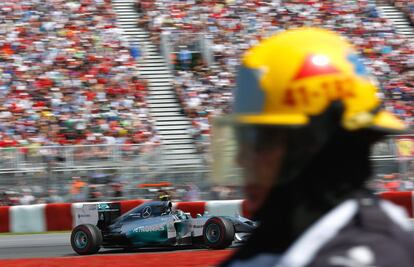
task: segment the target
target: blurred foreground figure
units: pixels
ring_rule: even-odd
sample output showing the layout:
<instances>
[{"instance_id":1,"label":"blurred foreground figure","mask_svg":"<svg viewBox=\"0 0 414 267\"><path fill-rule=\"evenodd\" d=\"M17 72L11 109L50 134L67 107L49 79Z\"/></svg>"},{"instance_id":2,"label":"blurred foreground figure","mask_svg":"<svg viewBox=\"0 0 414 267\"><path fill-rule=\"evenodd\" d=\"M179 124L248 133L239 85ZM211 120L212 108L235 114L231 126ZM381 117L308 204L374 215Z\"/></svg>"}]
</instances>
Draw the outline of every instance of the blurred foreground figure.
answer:
<instances>
[{"instance_id":1,"label":"blurred foreground figure","mask_svg":"<svg viewBox=\"0 0 414 267\"><path fill-rule=\"evenodd\" d=\"M238 77L233 114L220 120L220 124L232 128L237 144L237 164L242 168L244 188L250 211L261 224L250 240L221 266L326 267L330 266L349 267L414 267L413 241L409 223L402 209L390 203L379 199L364 187L371 174L370 153L371 145L387 134L405 131L405 126L393 115L382 109L375 80L370 77L357 53L345 39L332 32L311 28L303 28L283 32L262 42L244 55Z\"/></svg>"}]
</instances>

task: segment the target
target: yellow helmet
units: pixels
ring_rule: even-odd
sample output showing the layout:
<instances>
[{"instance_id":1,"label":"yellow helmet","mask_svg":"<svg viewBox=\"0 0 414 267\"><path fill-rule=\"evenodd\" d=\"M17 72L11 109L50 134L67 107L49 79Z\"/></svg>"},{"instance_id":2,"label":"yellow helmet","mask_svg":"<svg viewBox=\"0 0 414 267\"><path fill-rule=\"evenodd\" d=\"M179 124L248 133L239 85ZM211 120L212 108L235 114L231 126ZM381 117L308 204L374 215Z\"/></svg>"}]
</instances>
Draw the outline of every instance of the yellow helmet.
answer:
<instances>
[{"instance_id":1,"label":"yellow helmet","mask_svg":"<svg viewBox=\"0 0 414 267\"><path fill-rule=\"evenodd\" d=\"M246 52L242 59L242 65L239 71L234 103L234 114L230 115L231 121L241 124L258 125L276 125L297 126L309 124L310 117L320 115L335 101L342 101L344 108L341 124L344 129L350 131L369 128L375 128L387 131L400 131L406 129L405 125L392 114L382 109L375 80L369 75L352 45L343 37L331 31L314 28L299 28L277 34L263 41Z\"/></svg>"}]
</instances>

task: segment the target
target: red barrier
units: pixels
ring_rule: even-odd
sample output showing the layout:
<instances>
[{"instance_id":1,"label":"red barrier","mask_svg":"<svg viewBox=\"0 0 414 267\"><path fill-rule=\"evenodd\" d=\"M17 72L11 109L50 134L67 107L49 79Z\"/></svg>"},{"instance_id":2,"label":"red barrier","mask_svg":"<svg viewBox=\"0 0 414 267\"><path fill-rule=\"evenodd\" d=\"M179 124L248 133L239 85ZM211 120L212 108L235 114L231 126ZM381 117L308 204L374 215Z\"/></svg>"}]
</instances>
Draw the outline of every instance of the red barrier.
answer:
<instances>
[{"instance_id":1,"label":"red barrier","mask_svg":"<svg viewBox=\"0 0 414 267\"><path fill-rule=\"evenodd\" d=\"M185 212L189 212L193 218L195 218L197 214L204 214L205 210L206 203L204 202L178 202L176 206L176 208L181 210Z\"/></svg>"},{"instance_id":2,"label":"red barrier","mask_svg":"<svg viewBox=\"0 0 414 267\"><path fill-rule=\"evenodd\" d=\"M408 213L410 218L413 218L413 201L412 192L410 191L407 191L403 192L384 192L380 194L381 198L393 202L393 203L402 207L406 209Z\"/></svg>"},{"instance_id":3,"label":"red barrier","mask_svg":"<svg viewBox=\"0 0 414 267\"><path fill-rule=\"evenodd\" d=\"M47 231L51 231L68 230L72 229L73 217L72 212L73 212L72 208L73 204L69 203L62 203L60 204L47 204L44 211ZM414 217L412 192L385 192L380 194L380 198L388 200L399 206L404 207L407 211L408 215L412 218ZM205 214L207 202L200 201L198 202L177 202L175 205L176 208L190 213L192 217L196 217L197 214ZM10 207L0 207L0 232L10 232L12 227L10 224ZM149 200L128 200L118 202L120 205L122 214ZM251 217L247 203L244 199L241 204L241 210L242 216L249 218Z\"/></svg>"},{"instance_id":4,"label":"red barrier","mask_svg":"<svg viewBox=\"0 0 414 267\"><path fill-rule=\"evenodd\" d=\"M145 200L125 200L127 201L122 201L118 202L121 206L121 214L123 214L128 211L145 202Z\"/></svg>"},{"instance_id":5,"label":"red barrier","mask_svg":"<svg viewBox=\"0 0 414 267\"><path fill-rule=\"evenodd\" d=\"M248 207L248 204L246 200L243 200L242 205L242 216L246 218L251 218L251 213Z\"/></svg>"},{"instance_id":6,"label":"red barrier","mask_svg":"<svg viewBox=\"0 0 414 267\"><path fill-rule=\"evenodd\" d=\"M71 230L73 226L72 224L73 220L72 214L71 203L58 203L56 204L47 204L45 207L46 226L47 231Z\"/></svg>"},{"instance_id":7,"label":"red barrier","mask_svg":"<svg viewBox=\"0 0 414 267\"><path fill-rule=\"evenodd\" d=\"M11 207L7 207L8 206L4 207L0 207L0 232L10 232L10 226L9 209Z\"/></svg>"}]
</instances>

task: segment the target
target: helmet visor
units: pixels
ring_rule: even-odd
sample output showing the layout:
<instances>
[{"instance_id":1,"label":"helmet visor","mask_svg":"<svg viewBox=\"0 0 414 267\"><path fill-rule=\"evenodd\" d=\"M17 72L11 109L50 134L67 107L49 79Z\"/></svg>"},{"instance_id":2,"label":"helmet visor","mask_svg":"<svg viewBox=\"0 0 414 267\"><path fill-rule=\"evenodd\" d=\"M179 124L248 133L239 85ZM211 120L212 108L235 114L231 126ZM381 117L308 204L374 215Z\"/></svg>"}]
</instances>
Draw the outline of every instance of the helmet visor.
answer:
<instances>
[{"instance_id":1,"label":"helmet visor","mask_svg":"<svg viewBox=\"0 0 414 267\"><path fill-rule=\"evenodd\" d=\"M283 163L285 153L287 144L288 129L275 127L231 124L222 123L215 121L213 129L213 136L212 147L213 159L212 178L215 185L225 186L234 188L239 192L241 196L247 200L251 210L253 211L260 207L269 190L277 183L277 178Z\"/></svg>"}]
</instances>

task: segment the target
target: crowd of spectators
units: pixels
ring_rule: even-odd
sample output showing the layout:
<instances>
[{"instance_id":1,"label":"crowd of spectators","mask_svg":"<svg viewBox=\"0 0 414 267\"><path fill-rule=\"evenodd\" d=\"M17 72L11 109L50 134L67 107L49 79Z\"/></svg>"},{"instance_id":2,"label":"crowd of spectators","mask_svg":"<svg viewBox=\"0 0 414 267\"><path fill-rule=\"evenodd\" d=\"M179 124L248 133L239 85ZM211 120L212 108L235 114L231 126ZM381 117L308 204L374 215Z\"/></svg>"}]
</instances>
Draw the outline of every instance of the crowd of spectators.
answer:
<instances>
[{"instance_id":1,"label":"crowd of spectators","mask_svg":"<svg viewBox=\"0 0 414 267\"><path fill-rule=\"evenodd\" d=\"M24 0L1 0L0 5L0 147L41 145L138 144L157 145L160 141L155 130L146 104L147 90L146 81L140 78L136 65L136 54L123 38L120 31L116 26L116 17L109 0Z\"/></svg>"},{"instance_id":2,"label":"crowd of spectators","mask_svg":"<svg viewBox=\"0 0 414 267\"><path fill-rule=\"evenodd\" d=\"M120 201L128 199L147 199L162 200L185 201L199 201L201 192L197 185L193 183L174 184L168 183L168 186L162 185L167 183L150 184L142 183L136 177L129 179L121 175L107 173L96 171L88 175L78 176L74 176L56 184L51 181L50 186L36 185L31 185L27 183L18 183L8 187L0 186L0 206L30 205L33 204L56 203L96 202L109 201ZM213 194L214 199L226 199L225 196L229 196L224 188L220 194L220 198ZM205 197L209 195L207 192L203 192ZM213 187L212 193L215 192Z\"/></svg>"},{"instance_id":3,"label":"crowd of spectators","mask_svg":"<svg viewBox=\"0 0 414 267\"><path fill-rule=\"evenodd\" d=\"M16 187L5 189L0 188L0 206L30 205L34 204L55 203L61 203L65 202L65 198L59 194L58 190L52 189L45 191L43 187L38 186L34 187L24 186L26 187Z\"/></svg>"},{"instance_id":4,"label":"crowd of spectators","mask_svg":"<svg viewBox=\"0 0 414 267\"><path fill-rule=\"evenodd\" d=\"M112 10L111 0L72 0L28 1L8 0L0 2L0 147L40 145L95 144L158 144L160 140L153 127L146 103L146 82L139 77L135 64L136 54L122 38L119 30L115 25L116 17ZM174 87L185 112L192 120L192 133L202 152L209 141L211 117L229 112L235 70L240 56L245 50L270 34L289 28L307 25L320 26L343 33L357 45L367 59L366 63L373 74L379 77L386 108L401 116L408 123L413 125L413 81L414 53L412 45L405 39L396 33L391 23L378 15L375 7L369 5L367 1L322 1L306 0L284 1L279 0L257 1L233 0L186 1L160 0L137 0L135 7L140 14L138 23L150 30L152 41L159 44L161 34L177 35L184 33L188 36L198 34L211 40L214 64L209 65L203 60L192 62L191 67L186 63L175 72ZM411 12L413 8L411 2L394 0L395 4ZM177 58L189 47L181 46ZM187 59L191 59L191 53L187 53Z\"/></svg>"},{"instance_id":5,"label":"crowd of spectators","mask_svg":"<svg viewBox=\"0 0 414 267\"><path fill-rule=\"evenodd\" d=\"M159 42L161 34L171 35L200 34L213 42L211 48L215 63L207 67L206 62L200 62L191 69L179 68L175 74L174 87L185 112L192 120L194 138L206 146L209 144L210 117L229 112L228 103L232 96L231 89L234 84L235 71L240 56L245 50L271 34L288 28L304 26L319 26L339 32L348 37L358 48L366 59L365 63L372 74L376 75L379 79L386 108L397 114L410 125L414 125L413 117L414 109L412 102L414 98L414 47L409 41L396 32L391 22L379 16L376 7L371 5L366 0L358 1L325 1L303 0L287 1L275 0L261 1L229 0L225 1L215 0L205 1L137 0L137 11L142 12L138 23L150 31L154 42Z\"/></svg>"},{"instance_id":6,"label":"crowd of spectators","mask_svg":"<svg viewBox=\"0 0 414 267\"><path fill-rule=\"evenodd\" d=\"M85 202L89 201L93 202L113 200L120 200L125 199L126 189L128 185L128 181L121 176L114 174L108 174L97 171L96 172L81 176L73 176L71 179L66 177L58 182L48 179L48 185L37 184L37 185L30 184L23 180L20 182L8 187L0 186L0 206L29 205L33 204L75 202Z\"/></svg>"},{"instance_id":7,"label":"crowd of spectators","mask_svg":"<svg viewBox=\"0 0 414 267\"><path fill-rule=\"evenodd\" d=\"M389 0L389 1L405 13L410 20L413 26L414 26L414 2L411 0Z\"/></svg>"}]
</instances>

